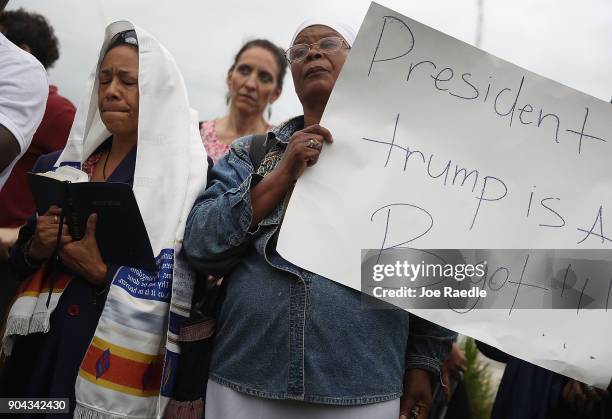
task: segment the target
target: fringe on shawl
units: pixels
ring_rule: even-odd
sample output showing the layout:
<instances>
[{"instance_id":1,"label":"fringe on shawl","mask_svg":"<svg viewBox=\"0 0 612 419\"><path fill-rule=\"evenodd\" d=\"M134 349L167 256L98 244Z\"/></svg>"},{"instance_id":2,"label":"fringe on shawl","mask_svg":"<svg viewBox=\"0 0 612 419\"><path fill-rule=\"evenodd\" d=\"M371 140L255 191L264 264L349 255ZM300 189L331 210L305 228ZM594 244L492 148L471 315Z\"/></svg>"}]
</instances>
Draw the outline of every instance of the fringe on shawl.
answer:
<instances>
[{"instance_id":1,"label":"fringe on shawl","mask_svg":"<svg viewBox=\"0 0 612 419\"><path fill-rule=\"evenodd\" d=\"M108 412L104 412L90 408L77 402L76 407L74 413L74 419L125 419L129 416L122 416L110 414Z\"/></svg>"},{"instance_id":2,"label":"fringe on shawl","mask_svg":"<svg viewBox=\"0 0 612 419\"><path fill-rule=\"evenodd\" d=\"M46 333L50 330L50 318L51 312L43 312L41 313L37 313L32 317L29 329L28 334L37 333L41 332ZM54 310L57 307L53 307Z\"/></svg>"},{"instance_id":3,"label":"fringe on shawl","mask_svg":"<svg viewBox=\"0 0 612 419\"><path fill-rule=\"evenodd\" d=\"M1 352L7 356L11 355L14 342L17 336L23 336L35 333L47 333L50 329L50 317L52 310L50 311L37 313L31 317L27 316L8 316L5 329Z\"/></svg>"},{"instance_id":4,"label":"fringe on shawl","mask_svg":"<svg viewBox=\"0 0 612 419\"><path fill-rule=\"evenodd\" d=\"M27 335L30 325L31 317L27 316L21 316L19 317L12 317L8 319L6 324L5 333L2 343L2 353L7 356L11 355L14 342L17 335Z\"/></svg>"}]
</instances>

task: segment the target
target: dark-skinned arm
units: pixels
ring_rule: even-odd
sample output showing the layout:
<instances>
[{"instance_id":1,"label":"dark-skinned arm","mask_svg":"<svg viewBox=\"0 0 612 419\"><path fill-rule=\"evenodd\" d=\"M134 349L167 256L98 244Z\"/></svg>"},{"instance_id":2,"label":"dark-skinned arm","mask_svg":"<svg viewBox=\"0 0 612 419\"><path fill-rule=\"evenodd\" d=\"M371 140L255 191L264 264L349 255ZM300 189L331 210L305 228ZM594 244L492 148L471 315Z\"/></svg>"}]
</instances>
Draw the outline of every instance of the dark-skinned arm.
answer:
<instances>
[{"instance_id":1,"label":"dark-skinned arm","mask_svg":"<svg viewBox=\"0 0 612 419\"><path fill-rule=\"evenodd\" d=\"M12 162L19 154L21 150L18 142L14 135L7 128L0 124L0 174L9 167Z\"/></svg>"},{"instance_id":2,"label":"dark-skinned arm","mask_svg":"<svg viewBox=\"0 0 612 419\"><path fill-rule=\"evenodd\" d=\"M291 137L281 160L275 169L271 172L251 190L252 217L249 231L255 230L257 226L282 200L307 167L311 167L317 162L323 146L323 141L332 144L333 140L330 132L319 125L313 125L296 132Z\"/></svg>"},{"instance_id":3,"label":"dark-skinned arm","mask_svg":"<svg viewBox=\"0 0 612 419\"><path fill-rule=\"evenodd\" d=\"M252 137L246 137L238 140L233 143L228 154L217 163L211 172L209 186L196 200L187 220L183 244L183 249L188 260L197 270L218 276L223 276L239 262L252 237L257 233L257 226L282 200L304 169L316 163L322 144L323 135L311 131L321 131L332 142L328 131L318 126L313 126L293 134L281 160L273 171L256 184L254 170L249 155L249 148ZM311 139L314 140L310 147L306 147Z\"/></svg>"}]
</instances>

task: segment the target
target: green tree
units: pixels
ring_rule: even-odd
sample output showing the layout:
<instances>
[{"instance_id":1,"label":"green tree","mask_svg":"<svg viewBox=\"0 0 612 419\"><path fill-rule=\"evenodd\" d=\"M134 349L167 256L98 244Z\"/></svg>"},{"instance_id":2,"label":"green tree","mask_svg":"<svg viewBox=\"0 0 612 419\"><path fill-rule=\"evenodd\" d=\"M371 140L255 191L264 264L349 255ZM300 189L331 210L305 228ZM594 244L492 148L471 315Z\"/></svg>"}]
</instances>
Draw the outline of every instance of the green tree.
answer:
<instances>
[{"instance_id":1,"label":"green tree","mask_svg":"<svg viewBox=\"0 0 612 419\"><path fill-rule=\"evenodd\" d=\"M462 349L466 358L466 371L464 375L465 382L469 396L473 419L488 419L490 418L495 395L495 391L492 381L490 367L489 363L479 358L479 351L473 338L465 338L461 344Z\"/></svg>"}]
</instances>

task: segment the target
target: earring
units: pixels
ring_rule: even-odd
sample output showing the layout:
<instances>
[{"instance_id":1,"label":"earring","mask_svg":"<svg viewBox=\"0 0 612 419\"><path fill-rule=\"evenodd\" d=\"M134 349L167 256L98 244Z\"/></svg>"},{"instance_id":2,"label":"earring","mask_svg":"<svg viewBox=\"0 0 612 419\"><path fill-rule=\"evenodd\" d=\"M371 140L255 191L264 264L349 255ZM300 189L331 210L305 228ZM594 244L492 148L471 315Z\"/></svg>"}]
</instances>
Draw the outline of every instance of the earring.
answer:
<instances>
[{"instance_id":1,"label":"earring","mask_svg":"<svg viewBox=\"0 0 612 419\"><path fill-rule=\"evenodd\" d=\"M271 103L269 103L267 107L268 108L267 110L268 122L271 118L272 110Z\"/></svg>"}]
</instances>

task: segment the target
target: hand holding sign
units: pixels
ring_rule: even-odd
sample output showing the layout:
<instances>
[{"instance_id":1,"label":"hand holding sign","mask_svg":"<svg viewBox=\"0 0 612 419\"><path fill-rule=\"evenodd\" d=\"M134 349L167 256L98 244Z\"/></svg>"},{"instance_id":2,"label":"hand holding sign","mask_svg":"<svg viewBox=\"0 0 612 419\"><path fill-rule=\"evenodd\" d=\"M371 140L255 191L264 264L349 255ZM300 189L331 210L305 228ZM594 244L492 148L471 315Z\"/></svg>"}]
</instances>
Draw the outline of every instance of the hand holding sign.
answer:
<instances>
[{"instance_id":1,"label":"hand holding sign","mask_svg":"<svg viewBox=\"0 0 612 419\"><path fill-rule=\"evenodd\" d=\"M389 249L399 245L427 249L612 249L612 226L608 222L612 208L612 176L609 169L612 123L610 104L586 95L493 56L374 3L366 17L325 110L321 124L334 133L335 144L318 159L316 176L306 171L296 185L284 219L277 248L283 257L299 266L353 288L361 289L361 249ZM555 277L519 279L525 269L520 264L506 283L515 288L514 300L543 291L532 282L546 283L549 294L567 300L578 294L574 310L475 310L462 314L447 310L415 310L419 316L489 343L515 356L604 389L612 376L608 360L612 354L611 336L592 330L608 330L612 311L606 310L606 292L597 292L598 310L584 309L585 297L594 289L609 289L609 275L583 277L578 270L575 288L558 296ZM525 276L539 262L531 257ZM610 266L611 257L605 256L600 266ZM319 248L316 255L303 249Z\"/></svg>"},{"instance_id":2,"label":"hand holding sign","mask_svg":"<svg viewBox=\"0 0 612 419\"><path fill-rule=\"evenodd\" d=\"M290 139L286 150L276 170L283 172L291 181L297 180L306 168L313 166L317 162L323 146L323 142L330 144L333 142L331 134L327 129L317 124L308 127L293 134Z\"/></svg>"}]
</instances>

